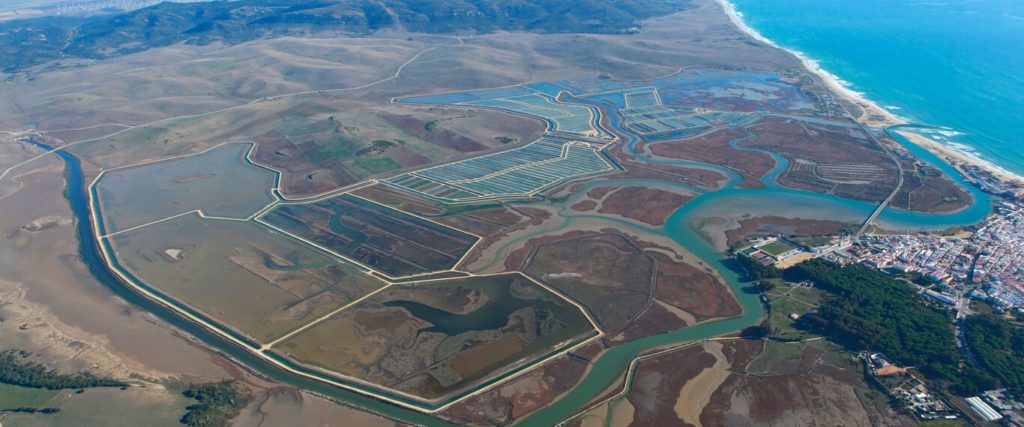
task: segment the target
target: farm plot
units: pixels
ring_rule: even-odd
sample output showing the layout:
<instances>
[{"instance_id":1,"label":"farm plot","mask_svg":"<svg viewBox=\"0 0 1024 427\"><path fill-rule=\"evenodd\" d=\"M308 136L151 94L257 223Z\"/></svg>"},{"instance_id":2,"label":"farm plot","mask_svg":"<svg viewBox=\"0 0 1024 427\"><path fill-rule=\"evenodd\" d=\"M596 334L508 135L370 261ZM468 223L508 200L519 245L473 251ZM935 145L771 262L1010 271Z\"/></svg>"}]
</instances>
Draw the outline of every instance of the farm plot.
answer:
<instances>
[{"instance_id":1,"label":"farm plot","mask_svg":"<svg viewBox=\"0 0 1024 427\"><path fill-rule=\"evenodd\" d=\"M201 312L223 324L261 342L280 336L346 303L363 296L383 285L375 279L293 241L274 235L259 225L244 221L203 219L194 213L112 236L108 240L117 255L117 263L145 283L180 302Z\"/></svg>"},{"instance_id":2,"label":"farm plot","mask_svg":"<svg viewBox=\"0 0 1024 427\"><path fill-rule=\"evenodd\" d=\"M394 285L310 328L282 342L274 350L302 363L426 399L440 398L467 388L476 382L540 361L555 352L597 335L594 326L579 308L518 273L490 276L480 276L406 285Z\"/></svg>"},{"instance_id":3,"label":"farm plot","mask_svg":"<svg viewBox=\"0 0 1024 427\"><path fill-rule=\"evenodd\" d=\"M245 218L276 200L270 192L277 176L273 171L253 165L244 159L252 145L246 144L226 144L201 154L104 172L95 186L106 232L115 232L197 209L210 216Z\"/></svg>"},{"instance_id":4,"label":"farm plot","mask_svg":"<svg viewBox=\"0 0 1024 427\"><path fill-rule=\"evenodd\" d=\"M514 197L527 197L558 183L568 180L619 169L599 152L599 148L591 144L549 136L545 136L525 146L516 149L447 164L402 175L388 180L388 184L446 203L454 203Z\"/></svg>"},{"instance_id":5,"label":"farm plot","mask_svg":"<svg viewBox=\"0 0 1024 427\"><path fill-rule=\"evenodd\" d=\"M312 242L334 253L392 277L396 277L452 269L477 240L475 236L350 195L345 194L331 198L309 203L279 205L268 211L259 221L306 241Z\"/></svg>"}]
</instances>

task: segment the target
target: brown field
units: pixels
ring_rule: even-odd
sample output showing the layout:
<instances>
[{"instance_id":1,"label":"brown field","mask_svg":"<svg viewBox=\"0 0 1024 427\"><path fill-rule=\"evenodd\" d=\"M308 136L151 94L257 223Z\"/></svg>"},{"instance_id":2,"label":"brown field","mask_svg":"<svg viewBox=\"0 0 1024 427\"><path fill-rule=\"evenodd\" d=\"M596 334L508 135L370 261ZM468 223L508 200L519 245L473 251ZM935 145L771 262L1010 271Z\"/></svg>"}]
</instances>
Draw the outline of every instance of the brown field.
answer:
<instances>
[{"instance_id":1,"label":"brown field","mask_svg":"<svg viewBox=\"0 0 1024 427\"><path fill-rule=\"evenodd\" d=\"M913 425L911 418L861 402L860 393L870 392L861 375L855 371L856 365L838 366L823 358L821 349L809 344L791 360L797 365L793 372L756 376L748 372L746 366L762 352L762 341L727 340L688 346L640 361L629 393L590 410L569 424L575 426L600 425L607 422L615 426L680 425L798 425L900 426Z\"/></svg>"},{"instance_id":2,"label":"brown field","mask_svg":"<svg viewBox=\"0 0 1024 427\"><path fill-rule=\"evenodd\" d=\"M766 186L759 180L769 171L775 167L775 161L767 154L755 151L741 150L736 150L729 145L729 141L744 136L739 133L729 129L722 129L689 139L675 140L647 144L652 153L660 156L709 163L726 167L735 171L743 176L743 181L738 187L743 188L762 188Z\"/></svg>"},{"instance_id":3,"label":"brown field","mask_svg":"<svg viewBox=\"0 0 1024 427\"><path fill-rule=\"evenodd\" d=\"M414 194L400 191L388 186L379 184L378 184L355 190L352 194L396 209L426 217L436 217L445 213L446 209L444 205L418 196Z\"/></svg>"},{"instance_id":4,"label":"brown field","mask_svg":"<svg viewBox=\"0 0 1024 427\"><path fill-rule=\"evenodd\" d=\"M622 236L613 234L595 234L584 237L572 238L535 246L523 271L552 286L580 302L589 309L603 329L610 332L621 330L648 306L653 285L653 277L656 265L654 259L634 243Z\"/></svg>"},{"instance_id":5,"label":"brown field","mask_svg":"<svg viewBox=\"0 0 1024 427\"><path fill-rule=\"evenodd\" d=\"M745 239L752 237L771 235L804 236L812 236L837 234L849 223L838 221L813 219L791 218L776 216L763 216L752 218L747 218L739 220L740 227L726 231L727 244L731 246Z\"/></svg>"},{"instance_id":6,"label":"brown field","mask_svg":"<svg viewBox=\"0 0 1024 427\"><path fill-rule=\"evenodd\" d=\"M609 177L620 178L628 178L635 177L639 178L652 177L668 178L682 181L695 186L711 189L719 189L728 178L724 175L713 170L670 165L643 163L637 160L630 154L619 148L612 148L609 153L625 167L625 171Z\"/></svg>"},{"instance_id":7,"label":"brown field","mask_svg":"<svg viewBox=\"0 0 1024 427\"><path fill-rule=\"evenodd\" d=\"M859 129L815 124L772 118L766 118L744 128L758 136L753 139L740 142L740 146L764 149L779 153L789 161L787 169L779 176L778 181L782 185L859 200L878 202L886 198L896 185L897 166L880 147L875 144Z\"/></svg>"},{"instance_id":8,"label":"brown field","mask_svg":"<svg viewBox=\"0 0 1024 427\"><path fill-rule=\"evenodd\" d=\"M518 274L506 274L495 276L481 276L410 285L395 285L281 343L276 349L303 363L428 399L435 399L469 387L477 381L536 360L540 356L565 344L597 333L579 309Z\"/></svg>"},{"instance_id":9,"label":"brown field","mask_svg":"<svg viewBox=\"0 0 1024 427\"><path fill-rule=\"evenodd\" d=\"M668 250L610 230L599 233L578 231L530 240L525 247L509 257L509 262L523 259L523 271L558 289L587 307L612 341L631 340L675 329L713 318L727 317L740 314L740 308L728 288L713 275L682 260L676 254L668 255Z\"/></svg>"},{"instance_id":10,"label":"brown field","mask_svg":"<svg viewBox=\"0 0 1024 427\"><path fill-rule=\"evenodd\" d=\"M693 199L693 195L686 195L654 188L632 187L623 187L603 198L598 213L616 215L657 226L662 225L669 215L688 201Z\"/></svg>"},{"instance_id":11,"label":"brown field","mask_svg":"<svg viewBox=\"0 0 1024 427\"><path fill-rule=\"evenodd\" d=\"M584 200L573 204L570 208L575 211L584 212L591 211L598 206L597 202L590 200Z\"/></svg>"},{"instance_id":12,"label":"brown field","mask_svg":"<svg viewBox=\"0 0 1024 427\"><path fill-rule=\"evenodd\" d=\"M407 276L451 269L478 240L475 236L349 195L343 195L305 204L281 204L268 211L260 220L293 235L315 243L335 253L357 261L364 265L394 277Z\"/></svg>"},{"instance_id":13,"label":"brown field","mask_svg":"<svg viewBox=\"0 0 1024 427\"><path fill-rule=\"evenodd\" d=\"M904 174L904 181L899 193L890 201L890 206L905 209L924 212L935 212L939 213L956 211L966 207L973 203L973 198L967 191L951 180L949 176L942 171L926 163L918 161L894 141L886 138L882 141L886 143L900 156Z\"/></svg>"},{"instance_id":14,"label":"brown field","mask_svg":"<svg viewBox=\"0 0 1024 427\"><path fill-rule=\"evenodd\" d=\"M268 119L269 123L261 123L252 127L270 130L253 138L260 146L255 157L258 162L283 171L283 191L292 197L322 193L331 189L355 183L367 177L390 174L396 171L435 163L491 150L509 148L497 139L503 137L527 141L540 134L544 125L539 121L489 110L464 110L392 104L384 108L372 107L370 102L347 107L342 105L324 105L309 111L289 111L287 115Z\"/></svg>"},{"instance_id":15,"label":"brown field","mask_svg":"<svg viewBox=\"0 0 1024 427\"><path fill-rule=\"evenodd\" d=\"M541 367L496 388L472 397L459 403L440 413L442 418L460 425L492 426L509 424L515 420L551 402L579 382L588 365L578 359L566 356L562 356Z\"/></svg>"}]
</instances>

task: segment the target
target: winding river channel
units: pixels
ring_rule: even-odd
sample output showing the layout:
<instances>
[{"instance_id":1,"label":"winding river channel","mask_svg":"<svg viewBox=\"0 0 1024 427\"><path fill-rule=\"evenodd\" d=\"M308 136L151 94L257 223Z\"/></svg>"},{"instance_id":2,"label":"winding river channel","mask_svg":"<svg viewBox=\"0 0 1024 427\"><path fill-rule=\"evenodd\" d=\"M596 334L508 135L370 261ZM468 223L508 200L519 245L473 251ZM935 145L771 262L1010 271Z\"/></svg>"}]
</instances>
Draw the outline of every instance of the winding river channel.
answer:
<instances>
[{"instance_id":1,"label":"winding river channel","mask_svg":"<svg viewBox=\"0 0 1024 427\"><path fill-rule=\"evenodd\" d=\"M708 322L666 333L644 338L610 348L593 361L589 372L576 387L556 402L518 421L522 425L554 425L566 419L621 378L631 361L639 355L650 350L731 333L755 323L764 313L756 294L745 288L749 286L708 239L696 230L696 226L715 211L734 211L755 207L792 212L786 208L796 207L815 212L840 212L849 217L867 218L876 205L806 191L782 188L774 180L786 167L785 158L770 152L777 166L763 178L767 189L741 189L736 186L742 180L734 171L715 165L661 158L637 150L637 139L623 129L619 118L613 113L610 117L611 125L621 135L627 137L626 148L639 159L646 162L705 168L725 174L729 178L721 190L709 190L681 184L639 179L603 180L600 185L654 185L680 187L698 196L671 214L663 228L644 227L634 223L601 217L602 221L613 221L625 227L661 234L670 238L720 272L733 290L744 310L741 316ZM81 257L95 277L125 300L154 314L166 322L188 333L209 346L267 377L391 417L405 422L428 425L449 425L437 418L285 372L226 340L176 315L165 307L139 295L116 279L103 260L89 218L89 200L79 159L63 150L53 152L66 163L66 195L75 217ZM955 170L930 153L910 143L891 128L888 133L916 155L942 169L972 192L976 202L970 207L951 214L926 214L886 208L878 221L888 228L939 228L976 223L985 217L991 209L990 197L964 182ZM563 208L559 225L572 226L574 221L594 220L593 215L571 213ZM516 241L521 241L549 231L545 228ZM599 184L589 182L580 192ZM52 150L46 146L33 142L39 149Z\"/></svg>"}]
</instances>

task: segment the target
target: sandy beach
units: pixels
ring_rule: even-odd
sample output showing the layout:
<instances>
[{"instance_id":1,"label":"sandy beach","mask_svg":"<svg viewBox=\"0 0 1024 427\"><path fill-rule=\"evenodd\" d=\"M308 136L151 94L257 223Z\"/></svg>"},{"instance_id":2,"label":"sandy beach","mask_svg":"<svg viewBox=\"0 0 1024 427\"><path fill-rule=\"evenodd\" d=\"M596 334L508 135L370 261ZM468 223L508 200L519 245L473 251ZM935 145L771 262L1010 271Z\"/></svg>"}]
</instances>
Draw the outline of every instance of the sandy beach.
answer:
<instances>
[{"instance_id":1,"label":"sandy beach","mask_svg":"<svg viewBox=\"0 0 1024 427\"><path fill-rule=\"evenodd\" d=\"M787 51L799 59L806 70L819 77L823 84L831 91L848 102L856 105L862 109L863 113L857 120L870 127L881 128L908 123L905 119L898 117L867 98L864 94L850 89L841 78L821 68L819 63L800 52L784 48L762 35L743 21L742 13L738 11L732 3L727 0L715 0L723 9L733 24L745 34L758 41ZM897 131L911 142L929 151L950 163L964 163L973 165L991 173L1000 179L1024 186L1024 177L1010 172L984 160L917 133L906 131Z\"/></svg>"},{"instance_id":2,"label":"sandy beach","mask_svg":"<svg viewBox=\"0 0 1024 427\"><path fill-rule=\"evenodd\" d=\"M922 147L935 154L950 164L961 163L965 163L975 165L991 173L995 176L1004 181L1016 183L1019 186L1024 186L1024 177L1017 175L993 165L970 154L960 151L920 134L905 130L895 131L905 137L910 141L915 144Z\"/></svg>"}]
</instances>

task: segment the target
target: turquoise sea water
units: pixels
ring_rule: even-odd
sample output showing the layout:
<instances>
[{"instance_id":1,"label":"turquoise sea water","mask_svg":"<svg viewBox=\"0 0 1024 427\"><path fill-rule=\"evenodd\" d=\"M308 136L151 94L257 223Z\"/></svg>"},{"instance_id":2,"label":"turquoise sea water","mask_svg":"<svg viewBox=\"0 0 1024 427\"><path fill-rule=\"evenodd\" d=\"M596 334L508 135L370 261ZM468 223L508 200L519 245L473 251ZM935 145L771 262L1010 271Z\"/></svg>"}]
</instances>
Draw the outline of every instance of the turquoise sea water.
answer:
<instances>
[{"instance_id":1,"label":"turquoise sea water","mask_svg":"<svg viewBox=\"0 0 1024 427\"><path fill-rule=\"evenodd\" d=\"M852 88L898 115L916 123L948 127L962 133L946 141L1000 167L1024 176L1024 9L1022 0L732 0L747 24L782 47L800 52L820 63L821 68L849 83Z\"/></svg>"}]
</instances>

